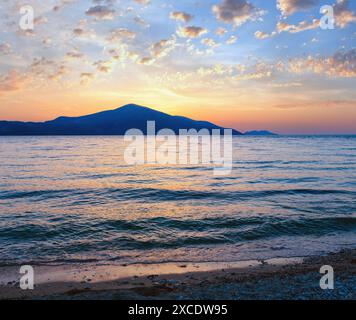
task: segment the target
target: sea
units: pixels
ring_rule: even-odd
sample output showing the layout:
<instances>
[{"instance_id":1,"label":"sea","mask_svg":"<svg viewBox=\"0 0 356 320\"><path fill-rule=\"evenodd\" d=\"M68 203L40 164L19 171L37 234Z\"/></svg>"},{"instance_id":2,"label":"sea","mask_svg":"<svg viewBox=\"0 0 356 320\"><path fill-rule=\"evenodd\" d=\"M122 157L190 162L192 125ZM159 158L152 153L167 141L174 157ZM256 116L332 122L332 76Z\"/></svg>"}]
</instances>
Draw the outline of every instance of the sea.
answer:
<instances>
[{"instance_id":1,"label":"sea","mask_svg":"<svg viewBox=\"0 0 356 320\"><path fill-rule=\"evenodd\" d=\"M60 265L80 263L113 264L146 264L172 262L229 262L246 260L311 256L356 247L356 136L237 136L233 138L233 167L230 175L215 175L210 165L155 165L151 164L129 165L124 161L125 141L121 136L44 136L40 137L0 137L0 266L25 264L46 265Z\"/></svg>"}]
</instances>

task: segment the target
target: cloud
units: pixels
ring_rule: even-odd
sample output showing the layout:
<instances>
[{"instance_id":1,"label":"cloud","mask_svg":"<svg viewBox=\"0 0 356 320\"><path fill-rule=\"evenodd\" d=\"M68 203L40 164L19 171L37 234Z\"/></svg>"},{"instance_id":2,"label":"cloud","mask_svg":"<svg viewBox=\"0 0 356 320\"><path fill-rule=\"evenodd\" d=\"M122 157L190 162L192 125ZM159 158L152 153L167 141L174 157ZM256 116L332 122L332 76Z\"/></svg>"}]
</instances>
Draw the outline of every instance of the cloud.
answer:
<instances>
[{"instance_id":1,"label":"cloud","mask_svg":"<svg viewBox=\"0 0 356 320\"><path fill-rule=\"evenodd\" d=\"M167 86L174 90L195 90L197 88L204 90L204 94L208 94L212 89L232 87L236 89L236 87L240 82L251 81L265 82L267 86L273 78L274 74L277 70L277 65L266 63L261 60L256 62L252 65L248 66L244 65L226 64L215 64L203 67L199 67L194 70L174 72L166 72L156 77L153 81L159 81L160 84Z\"/></svg>"},{"instance_id":2,"label":"cloud","mask_svg":"<svg viewBox=\"0 0 356 320\"><path fill-rule=\"evenodd\" d=\"M79 59L84 57L85 55L82 53L76 50L72 50L74 51L67 52L65 56L67 60L75 59Z\"/></svg>"},{"instance_id":3,"label":"cloud","mask_svg":"<svg viewBox=\"0 0 356 320\"><path fill-rule=\"evenodd\" d=\"M86 85L90 83L95 77L95 74L91 73L81 73L80 77L81 83L80 81L81 85Z\"/></svg>"},{"instance_id":4,"label":"cloud","mask_svg":"<svg viewBox=\"0 0 356 320\"><path fill-rule=\"evenodd\" d=\"M95 36L95 35L94 31L90 30L86 30L82 28L78 27L78 28L73 29L73 34L77 37L84 37L91 38Z\"/></svg>"},{"instance_id":5,"label":"cloud","mask_svg":"<svg viewBox=\"0 0 356 320\"><path fill-rule=\"evenodd\" d=\"M144 27L145 28L149 28L150 26L151 25L144 20L144 19L139 16L136 16L134 19L135 22L140 25Z\"/></svg>"},{"instance_id":6,"label":"cloud","mask_svg":"<svg viewBox=\"0 0 356 320\"><path fill-rule=\"evenodd\" d=\"M303 21L296 25L286 23L281 21L277 23L277 31L278 33L285 32L296 33L304 31L309 30L315 29L320 27L320 23L319 20L315 19L314 20L310 22L306 21Z\"/></svg>"},{"instance_id":7,"label":"cloud","mask_svg":"<svg viewBox=\"0 0 356 320\"><path fill-rule=\"evenodd\" d=\"M356 22L356 17L354 13L352 11L348 10L349 1L347 0L337 0L333 7L334 7L334 12L336 25L341 28L345 28L348 24Z\"/></svg>"},{"instance_id":8,"label":"cloud","mask_svg":"<svg viewBox=\"0 0 356 320\"><path fill-rule=\"evenodd\" d=\"M12 91L16 91L20 89L23 85L26 82L27 78L24 74L21 74L14 70L13 70L4 75L0 75L0 92Z\"/></svg>"},{"instance_id":9,"label":"cloud","mask_svg":"<svg viewBox=\"0 0 356 320\"><path fill-rule=\"evenodd\" d=\"M201 76L225 76L229 77L234 80L260 80L266 78L271 78L274 73L280 68L277 64L270 64L265 62L261 60L249 66L245 65L239 65L235 66L229 65L224 65L218 64L208 68L199 68L196 73ZM226 80L229 78L225 78Z\"/></svg>"},{"instance_id":10,"label":"cloud","mask_svg":"<svg viewBox=\"0 0 356 320\"><path fill-rule=\"evenodd\" d=\"M39 16L35 18L34 21L34 25L36 26L47 23L48 21L48 19L47 18L42 16Z\"/></svg>"},{"instance_id":11,"label":"cloud","mask_svg":"<svg viewBox=\"0 0 356 320\"><path fill-rule=\"evenodd\" d=\"M237 37L232 35L233 36L230 36L228 40L227 39L226 44L230 45L236 43L237 39Z\"/></svg>"},{"instance_id":12,"label":"cloud","mask_svg":"<svg viewBox=\"0 0 356 320\"><path fill-rule=\"evenodd\" d=\"M12 51L11 45L7 43L4 43L0 44L0 54L3 55L9 55Z\"/></svg>"},{"instance_id":13,"label":"cloud","mask_svg":"<svg viewBox=\"0 0 356 320\"><path fill-rule=\"evenodd\" d=\"M217 64L212 66L203 68L204 67L199 68L196 72L198 75L203 76L207 76L216 75L220 76L225 75L229 75L233 74L234 70L232 66L225 65L219 64Z\"/></svg>"},{"instance_id":14,"label":"cloud","mask_svg":"<svg viewBox=\"0 0 356 320\"><path fill-rule=\"evenodd\" d=\"M345 28L348 24L356 22L356 17L352 11L348 10L348 0L337 0L333 7L334 9L334 14L336 26L341 28ZM277 27L277 33L285 32L296 33L308 30L315 29L320 27L320 21L317 19L315 19L310 22L306 21L301 22L296 25L286 23L282 21L278 22Z\"/></svg>"},{"instance_id":15,"label":"cloud","mask_svg":"<svg viewBox=\"0 0 356 320\"><path fill-rule=\"evenodd\" d=\"M249 68L245 67L241 73L241 74L237 75L236 78L238 80L259 80L272 77L275 66L261 61L258 61L258 62L250 67ZM239 66L239 70L241 70L240 68Z\"/></svg>"},{"instance_id":16,"label":"cloud","mask_svg":"<svg viewBox=\"0 0 356 320\"><path fill-rule=\"evenodd\" d=\"M208 31L207 29L199 27L191 26L187 26L189 27L180 27L177 32L177 33L180 37L187 38L197 38L207 33Z\"/></svg>"},{"instance_id":17,"label":"cloud","mask_svg":"<svg viewBox=\"0 0 356 320\"><path fill-rule=\"evenodd\" d=\"M112 70L112 62L110 61L106 61L100 60L93 63L93 66L95 66L99 72L106 73L110 73Z\"/></svg>"},{"instance_id":18,"label":"cloud","mask_svg":"<svg viewBox=\"0 0 356 320\"><path fill-rule=\"evenodd\" d=\"M217 19L226 23L232 24L236 26L239 26L250 20L255 20L260 17L264 14L264 12L245 0L223 0L221 4L217 5L214 5L212 9L215 14Z\"/></svg>"},{"instance_id":19,"label":"cloud","mask_svg":"<svg viewBox=\"0 0 356 320\"><path fill-rule=\"evenodd\" d=\"M260 31L256 31L254 35L255 35L255 38L260 39L265 39L271 36L267 33Z\"/></svg>"},{"instance_id":20,"label":"cloud","mask_svg":"<svg viewBox=\"0 0 356 320\"><path fill-rule=\"evenodd\" d=\"M82 36L86 34L86 31L83 29L79 28L75 28L74 30L73 28L73 34L76 36Z\"/></svg>"},{"instance_id":21,"label":"cloud","mask_svg":"<svg viewBox=\"0 0 356 320\"><path fill-rule=\"evenodd\" d=\"M185 23L189 22L193 19L193 15L183 12L171 12L170 14L170 18L175 20L179 20L185 22Z\"/></svg>"},{"instance_id":22,"label":"cloud","mask_svg":"<svg viewBox=\"0 0 356 320\"><path fill-rule=\"evenodd\" d=\"M348 51L339 51L329 58L317 57L310 56L306 58L297 58L290 60L289 65L289 71L294 73L298 73L311 72L319 74L327 74L328 76L339 77L343 77L347 78L356 77L356 49L352 49Z\"/></svg>"},{"instance_id":23,"label":"cloud","mask_svg":"<svg viewBox=\"0 0 356 320\"><path fill-rule=\"evenodd\" d=\"M13 70L5 74L0 76L0 92L11 91L16 91L22 89L27 82L31 81L36 80L36 83L40 83L41 80L48 84L48 80L52 80L56 81L61 79L65 75L70 71L63 62L59 61L49 60L43 57L38 59L34 59L27 69L20 73L17 71Z\"/></svg>"},{"instance_id":24,"label":"cloud","mask_svg":"<svg viewBox=\"0 0 356 320\"><path fill-rule=\"evenodd\" d=\"M123 40L124 39L135 39L136 35L136 33L135 32L125 28L121 28L113 30L112 30L110 34L107 38L108 41L111 42L118 42Z\"/></svg>"},{"instance_id":25,"label":"cloud","mask_svg":"<svg viewBox=\"0 0 356 320\"><path fill-rule=\"evenodd\" d=\"M114 10L107 6L102 5L98 5L90 8L86 11L86 15L92 16L96 18L96 19L111 20L114 18L115 10Z\"/></svg>"},{"instance_id":26,"label":"cloud","mask_svg":"<svg viewBox=\"0 0 356 320\"><path fill-rule=\"evenodd\" d=\"M112 62L119 63L122 65L120 66L125 66L125 64L128 59L135 60L133 59L132 59L133 53L129 52L128 49L128 45L124 43L118 43L120 44L115 44L115 47L113 48L108 47L104 49L105 52L110 55L111 59Z\"/></svg>"},{"instance_id":27,"label":"cloud","mask_svg":"<svg viewBox=\"0 0 356 320\"><path fill-rule=\"evenodd\" d=\"M150 48L149 48L151 56L147 56L140 59L138 55L137 54L132 52L129 54L129 58L133 61L139 63L137 64L146 65L150 65L154 64L157 60L157 59L162 58L166 56L172 51L173 51L176 46L176 37L174 36L170 39L163 39L157 42L150 46Z\"/></svg>"},{"instance_id":28,"label":"cloud","mask_svg":"<svg viewBox=\"0 0 356 320\"><path fill-rule=\"evenodd\" d=\"M154 58L150 57L142 57L144 58L140 59L138 63L144 65L152 65L156 60Z\"/></svg>"},{"instance_id":29,"label":"cloud","mask_svg":"<svg viewBox=\"0 0 356 320\"><path fill-rule=\"evenodd\" d=\"M216 30L215 34L216 32L216 35L218 35L222 37L223 36L228 32L226 28L220 27Z\"/></svg>"},{"instance_id":30,"label":"cloud","mask_svg":"<svg viewBox=\"0 0 356 320\"><path fill-rule=\"evenodd\" d=\"M121 60L125 60L118 50L114 48L110 48L112 49L108 49L108 53L111 57L113 60L117 61Z\"/></svg>"},{"instance_id":31,"label":"cloud","mask_svg":"<svg viewBox=\"0 0 356 320\"><path fill-rule=\"evenodd\" d=\"M43 46L47 48L50 47L51 43L52 45L52 38L48 37L47 37L43 39L42 42Z\"/></svg>"},{"instance_id":32,"label":"cloud","mask_svg":"<svg viewBox=\"0 0 356 320\"><path fill-rule=\"evenodd\" d=\"M306 10L318 4L320 0L277 0L277 8L281 11L284 16L287 16L292 14L298 11L301 11Z\"/></svg>"},{"instance_id":33,"label":"cloud","mask_svg":"<svg viewBox=\"0 0 356 320\"><path fill-rule=\"evenodd\" d=\"M76 1L78 0L61 0L57 5L53 7L53 11L56 12L60 11L61 10L67 5L71 4Z\"/></svg>"},{"instance_id":34,"label":"cloud","mask_svg":"<svg viewBox=\"0 0 356 320\"><path fill-rule=\"evenodd\" d=\"M134 0L134 2L135 2L142 5L146 5L150 4L150 0Z\"/></svg>"},{"instance_id":35,"label":"cloud","mask_svg":"<svg viewBox=\"0 0 356 320\"><path fill-rule=\"evenodd\" d=\"M213 40L214 39L209 38L205 38L201 40L201 43L209 47L214 48L218 47L220 45Z\"/></svg>"},{"instance_id":36,"label":"cloud","mask_svg":"<svg viewBox=\"0 0 356 320\"><path fill-rule=\"evenodd\" d=\"M296 81L292 81L290 82L275 82L268 84L269 87L276 88L289 88L302 87L304 83Z\"/></svg>"},{"instance_id":37,"label":"cloud","mask_svg":"<svg viewBox=\"0 0 356 320\"><path fill-rule=\"evenodd\" d=\"M150 51L153 57L156 58L161 58L166 56L175 48L176 44L176 39L174 38L172 39L167 39L169 40L163 39L156 43L151 46Z\"/></svg>"},{"instance_id":38,"label":"cloud","mask_svg":"<svg viewBox=\"0 0 356 320\"><path fill-rule=\"evenodd\" d=\"M46 58L42 57L41 58L37 58L33 60L33 61L29 67L29 74L37 79L35 80L59 80L70 71L65 65L63 61L50 60Z\"/></svg>"},{"instance_id":39,"label":"cloud","mask_svg":"<svg viewBox=\"0 0 356 320\"><path fill-rule=\"evenodd\" d=\"M58 66L57 70L56 70L52 73L48 75L48 79L51 80L59 80L70 71L69 70L65 65L61 65L59 66Z\"/></svg>"}]
</instances>

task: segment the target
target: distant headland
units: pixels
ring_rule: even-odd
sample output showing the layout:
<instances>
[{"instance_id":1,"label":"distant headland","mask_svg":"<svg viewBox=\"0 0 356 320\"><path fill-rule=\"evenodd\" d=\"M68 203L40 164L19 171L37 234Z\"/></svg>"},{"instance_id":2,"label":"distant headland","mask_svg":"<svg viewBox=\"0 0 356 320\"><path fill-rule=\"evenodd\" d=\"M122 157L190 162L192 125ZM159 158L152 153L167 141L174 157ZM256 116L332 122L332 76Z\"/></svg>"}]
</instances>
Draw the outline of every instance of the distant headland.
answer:
<instances>
[{"instance_id":1,"label":"distant headland","mask_svg":"<svg viewBox=\"0 0 356 320\"><path fill-rule=\"evenodd\" d=\"M54 120L43 122L0 121L0 135L6 136L47 135L124 135L128 130L133 128L141 130L145 134L147 134L147 121L155 121L157 132L162 129L170 129L178 134L180 129L197 129L195 130L208 129L211 133L213 129L218 129L222 130L227 129L207 121L198 121L182 116L174 116L146 107L133 104L129 104L116 109L105 111L93 114L76 117L59 117ZM275 135L267 131L252 131L245 133L247 135ZM244 135L242 133L232 128L232 135Z\"/></svg>"},{"instance_id":2,"label":"distant headland","mask_svg":"<svg viewBox=\"0 0 356 320\"><path fill-rule=\"evenodd\" d=\"M226 129L222 127L206 121L198 121L180 116L174 116L145 107L133 104L129 104L116 109L78 117L60 117L50 121L40 122L0 121L0 135L124 135L128 129L137 128L146 134L148 121L155 121L157 132L162 129L172 129L176 134L181 129L194 129L198 130L207 128L210 132L214 129ZM232 129L233 135L243 135L239 131Z\"/></svg>"}]
</instances>

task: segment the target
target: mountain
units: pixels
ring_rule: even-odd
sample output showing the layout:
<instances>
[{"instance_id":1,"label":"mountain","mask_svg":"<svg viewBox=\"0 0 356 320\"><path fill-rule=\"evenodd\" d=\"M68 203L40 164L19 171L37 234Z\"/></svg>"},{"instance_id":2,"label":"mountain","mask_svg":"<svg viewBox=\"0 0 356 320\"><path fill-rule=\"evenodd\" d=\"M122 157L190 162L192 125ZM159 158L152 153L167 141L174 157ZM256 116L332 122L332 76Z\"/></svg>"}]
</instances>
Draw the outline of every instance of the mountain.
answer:
<instances>
[{"instance_id":1,"label":"mountain","mask_svg":"<svg viewBox=\"0 0 356 320\"><path fill-rule=\"evenodd\" d=\"M278 134L265 130L257 130L253 131L245 132L244 135L259 136L274 136L278 135Z\"/></svg>"},{"instance_id":2,"label":"mountain","mask_svg":"<svg viewBox=\"0 0 356 320\"><path fill-rule=\"evenodd\" d=\"M177 116L173 116L145 107L140 106L133 104L129 104L114 110L105 111L89 115L77 117L60 117L54 120L45 122L29 122L7 121L0 121L0 135L124 135L126 131L133 128L140 129L145 135L147 132L147 121L156 121L156 132L163 128L171 129L177 134L180 129L195 129L199 130L205 128L210 130L215 129L225 129L212 123L204 121L196 121L185 117ZM233 135L241 135L241 133L233 129Z\"/></svg>"}]
</instances>

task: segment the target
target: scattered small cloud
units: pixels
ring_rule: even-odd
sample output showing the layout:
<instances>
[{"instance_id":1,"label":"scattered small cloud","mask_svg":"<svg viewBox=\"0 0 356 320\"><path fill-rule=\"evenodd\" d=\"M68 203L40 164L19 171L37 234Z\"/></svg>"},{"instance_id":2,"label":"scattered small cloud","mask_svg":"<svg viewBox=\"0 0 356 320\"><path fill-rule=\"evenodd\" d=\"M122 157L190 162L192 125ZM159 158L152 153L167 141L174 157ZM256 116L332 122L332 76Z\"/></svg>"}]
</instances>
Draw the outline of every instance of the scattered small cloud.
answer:
<instances>
[{"instance_id":1,"label":"scattered small cloud","mask_svg":"<svg viewBox=\"0 0 356 320\"><path fill-rule=\"evenodd\" d=\"M176 39L174 38L170 39L163 39L156 43L151 46L150 51L153 57L156 58L161 58L166 56L175 48L176 44Z\"/></svg>"},{"instance_id":2,"label":"scattered small cloud","mask_svg":"<svg viewBox=\"0 0 356 320\"><path fill-rule=\"evenodd\" d=\"M40 58L35 58L32 62L28 69L28 72L31 76L44 81L51 80L55 80L57 81L70 72L69 68L66 66L64 61L58 60L60 61L48 59L44 57Z\"/></svg>"},{"instance_id":3,"label":"scattered small cloud","mask_svg":"<svg viewBox=\"0 0 356 320\"><path fill-rule=\"evenodd\" d=\"M214 40L210 38L205 38L201 40L201 43L211 48L215 48L219 46L219 44Z\"/></svg>"},{"instance_id":4,"label":"scattered small cloud","mask_svg":"<svg viewBox=\"0 0 356 320\"><path fill-rule=\"evenodd\" d=\"M48 19L46 17L42 16L37 16L39 17L35 17L34 21L34 25L37 26L42 25L40 24L44 24L48 22Z\"/></svg>"},{"instance_id":5,"label":"scattered small cloud","mask_svg":"<svg viewBox=\"0 0 356 320\"><path fill-rule=\"evenodd\" d=\"M125 39L135 39L136 35L136 33L135 32L125 28L119 28L111 31L109 36L107 38L108 41L113 43L115 42L119 42Z\"/></svg>"},{"instance_id":6,"label":"scattered small cloud","mask_svg":"<svg viewBox=\"0 0 356 320\"><path fill-rule=\"evenodd\" d=\"M256 31L254 35L256 37L254 38L261 39L265 39L270 37L271 36L267 33L260 31Z\"/></svg>"},{"instance_id":7,"label":"scattered small cloud","mask_svg":"<svg viewBox=\"0 0 356 320\"><path fill-rule=\"evenodd\" d=\"M226 34L227 34L228 30L226 28L220 27L216 30L215 34L216 32L216 35L218 35L222 37L223 36Z\"/></svg>"},{"instance_id":8,"label":"scattered small cloud","mask_svg":"<svg viewBox=\"0 0 356 320\"><path fill-rule=\"evenodd\" d=\"M185 12L171 12L170 14L170 18L172 19L181 21L186 23L190 22L193 18L193 15L189 14Z\"/></svg>"},{"instance_id":9,"label":"scattered small cloud","mask_svg":"<svg viewBox=\"0 0 356 320\"><path fill-rule=\"evenodd\" d=\"M271 77L273 73L275 66L271 64L268 64L262 61L258 61L253 65L248 68L246 67L245 66L244 71L237 75L236 78L238 80L259 80Z\"/></svg>"},{"instance_id":10,"label":"scattered small cloud","mask_svg":"<svg viewBox=\"0 0 356 320\"><path fill-rule=\"evenodd\" d=\"M9 55L12 51L11 45L8 43L1 43L0 46L0 54L3 55Z\"/></svg>"},{"instance_id":11,"label":"scattered small cloud","mask_svg":"<svg viewBox=\"0 0 356 320\"><path fill-rule=\"evenodd\" d=\"M87 85L95 78L95 74L91 73L87 72L89 73L81 73L80 77L80 81L81 85Z\"/></svg>"},{"instance_id":12,"label":"scattered small cloud","mask_svg":"<svg viewBox=\"0 0 356 320\"><path fill-rule=\"evenodd\" d=\"M295 73L300 73L311 72L319 74L325 74L329 76L336 77L342 77L347 78L356 77L356 49L352 49L347 51L340 51L336 52L333 56L329 57L323 57L309 56L306 58L295 58L290 60L289 65L289 71Z\"/></svg>"},{"instance_id":13,"label":"scattered small cloud","mask_svg":"<svg viewBox=\"0 0 356 320\"><path fill-rule=\"evenodd\" d=\"M289 24L285 22L281 21L277 23L277 32L279 33L283 32L296 33L308 30L319 28L320 24L319 20L315 19L310 22L306 21L302 21L296 25L292 24Z\"/></svg>"},{"instance_id":14,"label":"scattered small cloud","mask_svg":"<svg viewBox=\"0 0 356 320\"><path fill-rule=\"evenodd\" d=\"M334 7L335 22L337 26L341 28L345 28L348 24L356 22L356 16L353 11L349 10L348 8L349 4L349 0L337 0L333 7Z\"/></svg>"},{"instance_id":15,"label":"scattered small cloud","mask_svg":"<svg viewBox=\"0 0 356 320\"><path fill-rule=\"evenodd\" d=\"M12 70L7 73L2 75L0 75L0 95L2 91L3 92L12 91L16 91L22 88L27 79L27 76L18 72L14 70Z\"/></svg>"},{"instance_id":16,"label":"scattered small cloud","mask_svg":"<svg viewBox=\"0 0 356 320\"><path fill-rule=\"evenodd\" d=\"M86 15L91 16L97 19L107 20L111 20L114 18L115 10L107 6L102 5L98 5L90 8L86 11Z\"/></svg>"},{"instance_id":17,"label":"scattered small cloud","mask_svg":"<svg viewBox=\"0 0 356 320\"><path fill-rule=\"evenodd\" d=\"M233 35L231 36L230 36L228 40L227 39L226 44L231 45L235 43L236 43L237 39L237 37Z\"/></svg>"},{"instance_id":18,"label":"scattered small cloud","mask_svg":"<svg viewBox=\"0 0 356 320\"><path fill-rule=\"evenodd\" d=\"M152 65L156 60L154 58L150 57L144 57L140 59L138 63L142 65Z\"/></svg>"},{"instance_id":19,"label":"scattered small cloud","mask_svg":"<svg viewBox=\"0 0 356 320\"><path fill-rule=\"evenodd\" d=\"M106 73L110 73L112 70L112 63L111 61L107 61L99 60L95 62L94 61L93 66L95 66L99 72Z\"/></svg>"},{"instance_id":20,"label":"scattered small cloud","mask_svg":"<svg viewBox=\"0 0 356 320\"><path fill-rule=\"evenodd\" d=\"M214 5L212 9L215 14L217 19L223 22L231 24L235 26L239 26L245 23L250 20L255 20L261 17L264 13L263 11L257 8L249 2L245 0L223 0L219 5Z\"/></svg>"},{"instance_id":21,"label":"scattered small cloud","mask_svg":"<svg viewBox=\"0 0 356 320\"><path fill-rule=\"evenodd\" d=\"M134 0L134 2L135 2L142 5L149 5L150 4L150 0Z\"/></svg>"},{"instance_id":22,"label":"scattered small cloud","mask_svg":"<svg viewBox=\"0 0 356 320\"><path fill-rule=\"evenodd\" d=\"M318 5L319 1L320 0L277 0L277 7L281 12L284 16L288 16L298 11L302 11L307 10L313 7L314 6Z\"/></svg>"},{"instance_id":23,"label":"scattered small cloud","mask_svg":"<svg viewBox=\"0 0 356 320\"><path fill-rule=\"evenodd\" d=\"M145 28L149 28L150 26L151 25L144 20L144 19L139 16L136 16L134 19L135 22L140 25L144 27Z\"/></svg>"},{"instance_id":24,"label":"scattered small cloud","mask_svg":"<svg viewBox=\"0 0 356 320\"><path fill-rule=\"evenodd\" d=\"M207 33L208 33L208 30L204 28L200 27L192 26L188 26L186 27L180 27L177 32L177 33L180 37L187 38L198 38Z\"/></svg>"},{"instance_id":25,"label":"scattered small cloud","mask_svg":"<svg viewBox=\"0 0 356 320\"><path fill-rule=\"evenodd\" d=\"M70 60L71 59L79 59L84 57L84 54L76 50L72 50L74 51L67 52L65 56L66 58Z\"/></svg>"}]
</instances>

